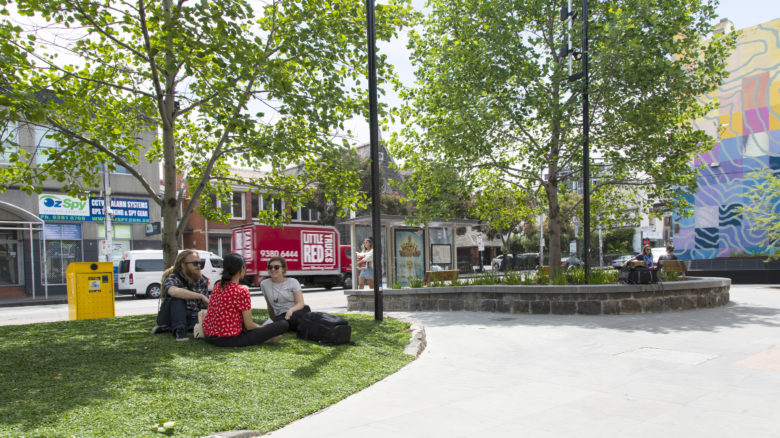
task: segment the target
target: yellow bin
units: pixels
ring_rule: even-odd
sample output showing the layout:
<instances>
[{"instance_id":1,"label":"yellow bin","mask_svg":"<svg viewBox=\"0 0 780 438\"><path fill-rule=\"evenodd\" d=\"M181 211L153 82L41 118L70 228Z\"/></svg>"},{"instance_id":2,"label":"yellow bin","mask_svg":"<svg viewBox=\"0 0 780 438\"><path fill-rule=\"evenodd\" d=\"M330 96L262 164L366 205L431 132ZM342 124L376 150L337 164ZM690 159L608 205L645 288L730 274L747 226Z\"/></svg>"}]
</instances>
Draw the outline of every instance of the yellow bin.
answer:
<instances>
[{"instance_id":1,"label":"yellow bin","mask_svg":"<svg viewBox=\"0 0 780 438\"><path fill-rule=\"evenodd\" d=\"M69 320L77 320L114 317L115 313L113 267L113 262L74 262L69 264L66 270Z\"/></svg>"}]
</instances>

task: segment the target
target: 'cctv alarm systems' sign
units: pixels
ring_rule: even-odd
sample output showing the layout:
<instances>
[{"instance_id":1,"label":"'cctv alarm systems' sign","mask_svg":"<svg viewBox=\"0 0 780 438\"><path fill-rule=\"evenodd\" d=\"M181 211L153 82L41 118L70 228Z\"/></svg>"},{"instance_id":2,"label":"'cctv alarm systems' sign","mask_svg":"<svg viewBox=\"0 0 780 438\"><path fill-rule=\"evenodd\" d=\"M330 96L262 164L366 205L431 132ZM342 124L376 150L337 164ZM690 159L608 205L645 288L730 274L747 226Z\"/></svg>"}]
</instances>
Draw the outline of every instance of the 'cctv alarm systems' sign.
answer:
<instances>
[{"instance_id":1,"label":"'cctv alarm systems' sign","mask_svg":"<svg viewBox=\"0 0 780 438\"><path fill-rule=\"evenodd\" d=\"M44 220L61 221L74 221L101 222L105 221L104 210L104 202L103 198L92 197L87 200L83 200L65 195L55 194L40 194L39 199L39 217ZM149 222L149 200L144 200L120 198L111 198L111 206L112 222L137 223L144 223Z\"/></svg>"}]
</instances>

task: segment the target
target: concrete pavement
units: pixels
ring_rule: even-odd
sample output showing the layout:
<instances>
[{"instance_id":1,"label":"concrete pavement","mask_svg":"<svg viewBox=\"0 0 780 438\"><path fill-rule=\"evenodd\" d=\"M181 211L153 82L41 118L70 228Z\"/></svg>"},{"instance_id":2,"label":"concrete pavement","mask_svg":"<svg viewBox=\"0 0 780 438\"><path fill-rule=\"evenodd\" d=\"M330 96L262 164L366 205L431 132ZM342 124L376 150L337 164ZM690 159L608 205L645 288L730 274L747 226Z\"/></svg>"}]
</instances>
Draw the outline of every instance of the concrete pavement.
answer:
<instances>
[{"instance_id":1,"label":"concrete pavement","mask_svg":"<svg viewBox=\"0 0 780 438\"><path fill-rule=\"evenodd\" d=\"M780 437L780 423L776 420L780 407L780 287L763 285L734 285L730 304L721 308L660 314L596 316L517 315L467 312L387 314L420 322L426 329L427 348L416 361L386 379L322 411L266 435L275 438L314 436L321 438L382 437L428 438L443 437L661 437Z\"/></svg>"}]
</instances>

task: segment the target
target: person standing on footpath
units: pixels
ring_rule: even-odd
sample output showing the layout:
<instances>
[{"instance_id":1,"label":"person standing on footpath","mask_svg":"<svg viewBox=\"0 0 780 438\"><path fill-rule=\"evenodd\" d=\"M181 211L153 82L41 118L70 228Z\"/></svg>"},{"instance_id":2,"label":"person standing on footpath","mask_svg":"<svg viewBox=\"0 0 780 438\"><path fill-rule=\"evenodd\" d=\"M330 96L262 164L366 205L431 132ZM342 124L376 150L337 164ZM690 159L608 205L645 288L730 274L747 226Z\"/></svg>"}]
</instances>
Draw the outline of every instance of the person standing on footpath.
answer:
<instances>
[{"instance_id":1,"label":"person standing on footpath","mask_svg":"<svg viewBox=\"0 0 780 438\"><path fill-rule=\"evenodd\" d=\"M373 242L372 238L368 237L364 241L360 252L357 252L358 262L358 268L360 269L358 289L362 290L367 282L369 288L373 289L374 285Z\"/></svg>"},{"instance_id":2,"label":"person standing on footpath","mask_svg":"<svg viewBox=\"0 0 780 438\"><path fill-rule=\"evenodd\" d=\"M247 286L239 285L239 281L244 278L246 271L246 265L242 256L236 253L226 254L223 260L223 270L221 280L216 283L212 292L207 312L202 324L206 342L219 347L241 347L266 343L279 342L282 334L288 331L289 324L285 319L261 326L253 321L251 310L251 296Z\"/></svg>"},{"instance_id":3,"label":"person standing on footpath","mask_svg":"<svg viewBox=\"0 0 780 438\"><path fill-rule=\"evenodd\" d=\"M173 266L164 271L162 281L163 285L161 297L162 301L157 318L157 325L151 333L159 333L171 331L177 341L188 341L187 331L191 331L198 322L198 310L207 308L209 302L208 279L201 274L202 265L199 254L194 250L183 250L177 256Z\"/></svg>"}]
</instances>

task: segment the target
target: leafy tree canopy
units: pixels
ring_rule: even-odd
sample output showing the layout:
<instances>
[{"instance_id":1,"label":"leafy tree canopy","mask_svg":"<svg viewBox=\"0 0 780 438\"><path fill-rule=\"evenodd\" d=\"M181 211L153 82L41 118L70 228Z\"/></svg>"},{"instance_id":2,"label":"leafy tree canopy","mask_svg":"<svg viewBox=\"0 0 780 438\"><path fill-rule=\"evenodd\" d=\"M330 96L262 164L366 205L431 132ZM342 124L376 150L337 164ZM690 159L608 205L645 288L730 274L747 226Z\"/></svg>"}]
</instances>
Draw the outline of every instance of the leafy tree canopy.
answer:
<instances>
[{"instance_id":1,"label":"leafy tree canopy","mask_svg":"<svg viewBox=\"0 0 780 438\"><path fill-rule=\"evenodd\" d=\"M484 1L480 0L430 0L430 12L420 32L411 32L410 44L418 85L404 95L409 105L402 113L407 129L395 139L395 154L423 176L445 167L455 178L426 177L429 184L421 185L417 196L431 198L441 189L434 184L443 181L449 191L467 191L468 186L486 191L500 183L529 195L539 190L544 198L532 206L546 211L551 235L549 241L558 243L567 212L562 211L557 195L582 178L582 81L568 81L567 60L559 55L567 37L566 23L559 20L561 0ZM695 170L689 165L694 154L709 149L713 140L688 122L711 109L696 98L716 88L725 76L725 61L736 35L712 35L715 3L708 0L594 0L590 2L589 41L590 154L599 165L600 178L592 186L592 195L603 209L615 209L630 203L646 210L647 202L667 197L670 185L691 191L695 186ZM582 23L576 20L570 35L576 49L581 39ZM561 254L556 243L550 245L552 260ZM574 73L582 68L576 62Z\"/></svg>"},{"instance_id":2,"label":"leafy tree canopy","mask_svg":"<svg viewBox=\"0 0 780 438\"><path fill-rule=\"evenodd\" d=\"M63 190L79 196L98 184L99 175L94 170L102 163L127 167L160 206L163 214L163 247L168 265L173 261L178 239L196 202L178 214L183 197L205 200L213 194L227 202L231 186L241 184L301 203L313 197L313 180L337 177L342 183L326 185L340 209L357 202L358 177L352 168L327 160L335 157L333 137L342 134L344 120L368 113L363 79L367 64L365 6L352 0L251 2L247 0L215 1L174 0L105 2L89 0L14 0L2 0L0 83L3 87L0 119L50 127L61 148L50 152L48 165L35 166L29 153L11 150L11 166L0 170L0 189L14 185L28 192L39 191L43 181L51 178L63 184ZM390 0L376 7L377 40L388 41L415 18L408 0ZM159 181L147 181L134 167L142 160L162 162L165 188L159 195ZM270 169L265 176L247 180L229 170L235 166ZM379 56L376 73L384 84L397 81L391 67ZM305 171L295 176L284 172L286 167L303 163ZM139 137L152 132L153 146L145 150ZM280 219L267 215L260 220L277 223Z\"/></svg>"}]
</instances>

